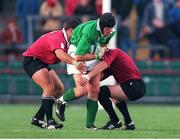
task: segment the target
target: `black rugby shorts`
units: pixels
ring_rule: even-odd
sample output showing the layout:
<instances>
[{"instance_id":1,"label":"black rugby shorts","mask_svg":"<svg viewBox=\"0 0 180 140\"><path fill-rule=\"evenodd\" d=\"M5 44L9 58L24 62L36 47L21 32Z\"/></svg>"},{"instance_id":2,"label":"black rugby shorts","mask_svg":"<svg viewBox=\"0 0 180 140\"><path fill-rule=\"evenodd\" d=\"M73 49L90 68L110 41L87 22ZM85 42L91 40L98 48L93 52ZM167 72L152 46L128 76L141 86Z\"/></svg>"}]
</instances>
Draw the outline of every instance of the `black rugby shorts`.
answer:
<instances>
[{"instance_id":1,"label":"black rugby shorts","mask_svg":"<svg viewBox=\"0 0 180 140\"><path fill-rule=\"evenodd\" d=\"M146 87L144 81L141 79L137 80L128 80L128 81L123 83L122 85L121 83L121 87L124 92L130 101L134 101L139 99L143 97L144 96L146 91Z\"/></svg>"},{"instance_id":2,"label":"black rugby shorts","mask_svg":"<svg viewBox=\"0 0 180 140\"><path fill-rule=\"evenodd\" d=\"M23 67L24 69L28 75L28 76L32 78L32 75L36 72L41 69L46 68L47 68L49 72L51 69L51 68L47 66L49 65L42 62L42 61L35 57L29 57L25 56L23 62Z\"/></svg>"}]
</instances>

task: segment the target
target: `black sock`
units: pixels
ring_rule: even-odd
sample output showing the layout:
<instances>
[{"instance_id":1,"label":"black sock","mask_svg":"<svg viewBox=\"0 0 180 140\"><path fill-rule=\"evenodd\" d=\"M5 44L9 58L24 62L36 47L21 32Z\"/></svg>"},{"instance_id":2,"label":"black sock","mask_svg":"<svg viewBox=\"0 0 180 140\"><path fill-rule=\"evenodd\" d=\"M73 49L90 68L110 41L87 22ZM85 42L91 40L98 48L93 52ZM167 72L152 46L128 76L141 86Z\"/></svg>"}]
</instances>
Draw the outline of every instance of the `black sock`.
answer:
<instances>
[{"instance_id":1,"label":"black sock","mask_svg":"<svg viewBox=\"0 0 180 140\"><path fill-rule=\"evenodd\" d=\"M130 115L128 111L127 105L126 102L118 102L117 101L116 106L122 114L124 118L125 123L128 124L132 122Z\"/></svg>"},{"instance_id":2,"label":"black sock","mask_svg":"<svg viewBox=\"0 0 180 140\"><path fill-rule=\"evenodd\" d=\"M111 120L115 122L118 122L119 120L118 116L116 114L112 105L112 103L110 99L110 92L108 87L107 86L103 86L100 88L100 92L98 98L100 103L108 114L110 119Z\"/></svg>"},{"instance_id":3,"label":"black sock","mask_svg":"<svg viewBox=\"0 0 180 140\"><path fill-rule=\"evenodd\" d=\"M53 114L52 116L53 109L53 105L55 102L54 97L48 96L50 97L42 97L42 103L44 110L44 111L46 115L47 121L50 121L48 120L53 119Z\"/></svg>"},{"instance_id":4,"label":"black sock","mask_svg":"<svg viewBox=\"0 0 180 140\"><path fill-rule=\"evenodd\" d=\"M44 115L45 115L43 106L42 103L39 109L35 115L34 117L40 120L44 120Z\"/></svg>"}]
</instances>

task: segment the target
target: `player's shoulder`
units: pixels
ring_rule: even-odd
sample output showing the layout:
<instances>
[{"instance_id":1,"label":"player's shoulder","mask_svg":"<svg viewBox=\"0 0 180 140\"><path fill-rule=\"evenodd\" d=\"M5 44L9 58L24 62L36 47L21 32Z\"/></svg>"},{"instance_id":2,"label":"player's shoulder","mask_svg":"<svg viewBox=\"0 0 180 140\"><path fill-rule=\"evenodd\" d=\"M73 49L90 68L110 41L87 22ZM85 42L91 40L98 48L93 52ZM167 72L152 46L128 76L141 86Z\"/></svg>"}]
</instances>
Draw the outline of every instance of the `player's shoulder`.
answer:
<instances>
[{"instance_id":1,"label":"player's shoulder","mask_svg":"<svg viewBox=\"0 0 180 140\"><path fill-rule=\"evenodd\" d=\"M97 24L97 20L92 20L85 22L86 25L90 25Z\"/></svg>"},{"instance_id":2,"label":"player's shoulder","mask_svg":"<svg viewBox=\"0 0 180 140\"><path fill-rule=\"evenodd\" d=\"M59 31L54 31L47 33L46 39L47 38L50 40L55 40L59 39L57 40L64 38L63 33L61 30L57 30Z\"/></svg>"},{"instance_id":3,"label":"player's shoulder","mask_svg":"<svg viewBox=\"0 0 180 140\"><path fill-rule=\"evenodd\" d=\"M110 47L109 52L114 53L121 52L121 50L117 48L111 48Z\"/></svg>"},{"instance_id":4,"label":"player's shoulder","mask_svg":"<svg viewBox=\"0 0 180 140\"><path fill-rule=\"evenodd\" d=\"M91 31L92 31L96 29L97 21L98 20L93 20L89 21L83 24L85 25L83 31L88 31L86 32Z\"/></svg>"},{"instance_id":5,"label":"player's shoulder","mask_svg":"<svg viewBox=\"0 0 180 140\"><path fill-rule=\"evenodd\" d=\"M60 33L60 31L50 31L52 32L48 32L41 36L40 39L52 38L59 35Z\"/></svg>"},{"instance_id":6,"label":"player's shoulder","mask_svg":"<svg viewBox=\"0 0 180 140\"><path fill-rule=\"evenodd\" d=\"M117 48L111 48L110 50L109 48L108 55L116 57L114 56L124 56L124 53L121 49Z\"/></svg>"}]
</instances>

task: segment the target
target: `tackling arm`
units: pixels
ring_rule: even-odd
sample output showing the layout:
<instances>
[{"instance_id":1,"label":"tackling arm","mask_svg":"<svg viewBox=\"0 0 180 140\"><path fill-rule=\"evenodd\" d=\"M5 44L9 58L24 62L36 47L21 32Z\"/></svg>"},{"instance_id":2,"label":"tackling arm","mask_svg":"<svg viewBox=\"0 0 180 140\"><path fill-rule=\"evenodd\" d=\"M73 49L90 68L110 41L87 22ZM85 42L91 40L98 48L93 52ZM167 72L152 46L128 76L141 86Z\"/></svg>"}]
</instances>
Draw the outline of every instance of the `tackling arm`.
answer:
<instances>
[{"instance_id":1,"label":"tackling arm","mask_svg":"<svg viewBox=\"0 0 180 140\"><path fill-rule=\"evenodd\" d=\"M108 64L104 61L102 61L96 65L93 69L92 71L91 71L87 74L90 79L99 73L103 72L107 67L108 69Z\"/></svg>"},{"instance_id":2,"label":"tackling arm","mask_svg":"<svg viewBox=\"0 0 180 140\"><path fill-rule=\"evenodd\" d=\"M72 57L62 50L61 49L57 49L56 51L55 49L55 53L58 58L63 61L69 64L72 64L76 62L76 60Z\"/></svg>"},{"instance_id":3,"label":"tackling arm","mask_svg":"<svg viewBox=\"0 0 180 140\"><path fill-rule=\"evenodd\" d=\"M95 54L91 54L87 53L89 54L80 55L76 55L75 58L77 61L87 61L96 59L96 55Z\"/></svg>"},{"instance_id":4,"label":"tackling arm","mask_svg":"<svg viewBox=\"0 0 180 140\"><path fill-rule=\"evenodd\" d=\"M77 61L87 61L97 59L99 60L102 59L106 51L108 50L107 45L105 45L101 46L98 50L97 48L95 54L89 54L89 53L82 55L76 55L75 57Z\"/></svg>"},{"instance_id":5,"label":"tackling arm","mask_svg":"<svg viewBox=\"0 0 180 140\"><path fill-rule=\"evenodd\" d=\"M78 70L82 72L86 72L86 68L84 63L82 62L78 62L72 57L68 54L62 50L61 49L57 49L56 51L55 49L55 53L58 58L63 61L69 64L71 64L75 66Z\"/></svg>"},{"instance_id":6,"label":"tackling arm","mask_svg":"<svg viewBox=\"0 0 180 140\"><path fill-rule=\"evenodd\" d=\"M96 65L93 69L94 70L90 71L87 75L82 75L81 79L80 77L80 82L81 86L87 85L85 84L93 77L99 73L100 73L105 70L108 66L106 62L104 61L102 61Z\"/></svg>"}]
</instances>

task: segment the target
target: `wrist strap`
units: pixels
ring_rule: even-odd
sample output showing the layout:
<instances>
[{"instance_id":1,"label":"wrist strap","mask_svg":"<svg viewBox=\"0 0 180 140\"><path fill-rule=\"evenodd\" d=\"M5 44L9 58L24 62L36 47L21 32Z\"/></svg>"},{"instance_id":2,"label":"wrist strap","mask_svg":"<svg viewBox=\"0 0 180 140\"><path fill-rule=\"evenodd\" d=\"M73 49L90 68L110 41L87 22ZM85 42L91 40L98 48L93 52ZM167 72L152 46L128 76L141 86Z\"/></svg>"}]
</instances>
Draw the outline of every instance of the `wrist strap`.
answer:
<instances>
[{"instance_id":1,"label":"wrist strap","mask_svg":"<svg viewBox=\"0 0 180 140\"><path fill-rule=\"evenodd\" d=\"M91 78L87 75L85 75L81 76L89 81L90 79Z\"/></svg>"},{"instance_id":2,"label":"wrist strap","mask_svg":"<svg viewBox=\"0 0 180 140\"><path fill-rule=\"evenodd\" d=\"M77 68L80 63L80 62L75 61L74 60L73 65Z\"/></svg>"}]
</instances>

